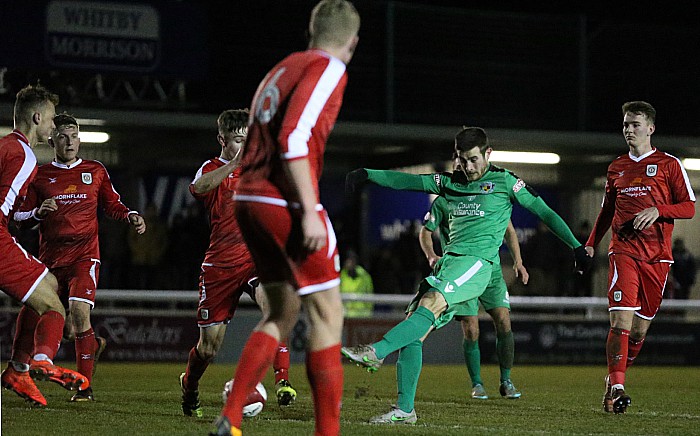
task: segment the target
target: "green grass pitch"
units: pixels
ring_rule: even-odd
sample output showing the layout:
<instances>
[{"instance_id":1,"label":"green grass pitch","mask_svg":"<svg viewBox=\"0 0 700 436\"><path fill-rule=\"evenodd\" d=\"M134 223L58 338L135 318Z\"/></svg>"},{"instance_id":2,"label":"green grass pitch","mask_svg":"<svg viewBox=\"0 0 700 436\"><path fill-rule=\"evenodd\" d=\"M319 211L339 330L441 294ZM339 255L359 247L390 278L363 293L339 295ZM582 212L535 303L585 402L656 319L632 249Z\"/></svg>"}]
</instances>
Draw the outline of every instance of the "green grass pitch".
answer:
<instances>
[{"instance_id":1,"label":"green grass pitch","mask_svg":"<svg viewBox=\"0 0 700 436\"><path fill-rule=\"evenodd\" d=\"M418 424L388 427L366 424L371 416L388 411L390 404L396 401L395 366L388 365L371 375L356 366L346 365L342 417L342 435L468 435L483 434L541 435L626 434L643 435L700 434L700 372L697 367L633 367L628 374L627 386L633 402L626 415L611 415L603 413L600 407L605 367L547 366L517 366L513 372L513 380L524 396L517 400L504 400L498 394L498 369L493 366L483 367L482 373L490 398L486 400L469 400L466 371L462 366L425 366L420 381L416 405ZM94 382L96 403L69 403L70 393L51 383L41 381L39 385L50 404L46 409L30 409L23 400L10 391L2 390L2 435L158 435L207 435L212 422L220 411L222 385L232 376L233 368L227 365L211 365L199 387L206 417L197 419L181 416L180 395L177 379L185 364L123 364L101 363ZM270 374L264 382L270 396L267 406L258 417L243 422L244 435L313 435L313 408L303 366L295 364L291 369L291 379L299 394L298 402L283 411L277 407L272 388L274 380Z\"/></svg>"}]
</instances>

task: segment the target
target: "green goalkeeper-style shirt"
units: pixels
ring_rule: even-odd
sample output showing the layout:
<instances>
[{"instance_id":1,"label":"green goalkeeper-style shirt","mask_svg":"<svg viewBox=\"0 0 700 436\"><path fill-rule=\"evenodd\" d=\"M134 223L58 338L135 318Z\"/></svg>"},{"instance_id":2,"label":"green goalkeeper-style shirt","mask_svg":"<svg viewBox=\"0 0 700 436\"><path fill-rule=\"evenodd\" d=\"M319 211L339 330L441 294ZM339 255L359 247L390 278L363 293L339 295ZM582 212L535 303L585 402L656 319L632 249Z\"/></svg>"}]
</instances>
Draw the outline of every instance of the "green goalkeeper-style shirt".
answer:
<instances>
[{"instance_id":1,"label":"green goalkeeper-style shirt","mask_svg":"<svg viewBox=\"0 0 700 436\"><path fill-rule=\"evenodd\" d=\"M449 226L448 215L448 205L447 201L444 197L438 196L434 200L429 211L425 216L423 226L431 232L433 232L439 228L439 234L441 245L441 247L446 247L449 242Z\"/></svg>"},{"instance_id":2,"label":"green goalkeeper-style shirt","mask_svg":"<svg viewBox=\"0 0 700 436\"><path fill-rule=\"evenodd\" d=\"M368 170L368 180L378 185L395 189L431 193L444 197L447 202L449 217L448 243L443 248L445 253L478 256L492 262L497 262L499 250L511 215L513 202L516 202L537 216L568 246L573 249L581 245L562 218L547 205L524 181L508 170L490 164L488 169L480 179L471 182L462 172L415 175L395 171Z\"/></svg>"}]
</instances>

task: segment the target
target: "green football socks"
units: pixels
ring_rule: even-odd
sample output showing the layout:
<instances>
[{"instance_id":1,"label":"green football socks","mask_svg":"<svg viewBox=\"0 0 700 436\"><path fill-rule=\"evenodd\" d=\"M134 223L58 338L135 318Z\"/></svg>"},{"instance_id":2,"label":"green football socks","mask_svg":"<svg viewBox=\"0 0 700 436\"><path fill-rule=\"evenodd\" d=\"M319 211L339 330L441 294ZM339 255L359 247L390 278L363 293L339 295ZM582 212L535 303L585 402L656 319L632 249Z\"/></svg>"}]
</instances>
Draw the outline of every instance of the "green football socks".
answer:
<instances>
[{"instance_id":1,"label":"green football socks","mask_svg":"<svg viewBox=\"0 0 700 436\"><path fill-rule=\"evenodd\" d=\"M403 412L410 413L414 408L414 402L416 394L418 382L422 367L422 342L419 340L415 340L400 350L396 366L397 375L398 400L397 405Z\"/></svg>"},{"instance_id":2,"label":"green football socks","mask_svg":"<svg viewBox=\"0 0 700 436\"><path fill-rule=\"evenodd\" d=\"M478 341L472 341L465 339L463 341L463 349L466 366L473 386L476 384L483 384L480 371L480 362L481 358L479 345Z\"/></svg>"},{"instance_id":3,"label":"green football socks","mask_svg":"<svg viewBox=\"0 0 700 436\"><path fill-rule=\"evenodd\" d=\"M391 353L400 349L415 341L420 339L428 332L435 321L435 315L429 310L421 305L411 316L398 324L383 336L381 340L371 345L375 350L377 358L382 359Z\"/></svg>"},{"instance_id":4,"label":"green football socks","mask_svg":"<svg viewBox=\"0 0 700 436\"><path fill-rule=\"evenodd\" d=\"M497 355L500 367L500 378L501 382L505 381L510 379L511 367L512 369L514 358L514 337L512 331L508 331L507 333L498 333L496 343Z\"/></svg>"}]
</instances>

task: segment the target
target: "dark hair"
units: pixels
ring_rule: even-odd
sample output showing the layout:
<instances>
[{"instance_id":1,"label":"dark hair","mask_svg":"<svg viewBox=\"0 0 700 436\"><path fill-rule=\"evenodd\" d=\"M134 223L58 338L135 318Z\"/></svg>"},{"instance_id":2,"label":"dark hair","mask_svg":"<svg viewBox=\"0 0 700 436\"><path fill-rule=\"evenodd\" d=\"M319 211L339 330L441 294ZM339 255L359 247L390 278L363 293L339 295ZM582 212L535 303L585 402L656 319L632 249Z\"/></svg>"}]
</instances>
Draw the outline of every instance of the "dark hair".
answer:
<instances>
[{"instance_id":1,"label":"dark hair","mask_svg":"<svg viewBox=\"0 0 700 436\"><path fill-rule=\"evenodd\" d=\"M29 120L37 110L40 110L43 105L47 103L52 103L55 107L59 102L59 97L42 86L37 84L38 85L28 85L20 90L16 95L16 99L14 107L14 116L15 120Z\"/></svg>"},{"instance_id":2,"label":"dark hair","mask_svg":"<svg viewBox=\"0 0 700 436\"><path fill-rule=\"evenodd\" d=\"M632 102L627 102L622 105L622 112L623 116L627 113L631 113L645 116L650 124L655 124L656 115L656 111L652 105L646 102L642 101L630 101Z\"/></svg>"},{"instance_id":3,"label":"dark hair","mask_svg":"<svg viewBox=\"0 0 700 436\"><path fill-rule=\"evenodd\" d=\"M65 112L59 114L54 117L54 124L57 130L58 129L65 126L69 126L74 125L79 128L79 125L75 117Z\"/></svg>"},{"instance_id":4,"label":"dark hair","mask_svg":"<svg viewBox=\"0 0 700 436\"><path fill-rule=\"evenodd\" d=\"M489 148L489 142L485 130L479 127L468 127L464 126L460 132L455 137L455 151L467 151L473 149L474 147L478 147L482 155L485 155L485 151Z\"/></svg>"},{"instance_id":5,"label":"dark hair","mask_svg":"<svg viewBox=\"0 0 700 436\"><path fill-rule=\"evenodd\" d=\"M248 126L249 113L249 109L241 109L237 110L224 110L219 116L217 120L218 131L222 135L229 132L236 132L242 130Z\"/></svg>"}]
</instances>

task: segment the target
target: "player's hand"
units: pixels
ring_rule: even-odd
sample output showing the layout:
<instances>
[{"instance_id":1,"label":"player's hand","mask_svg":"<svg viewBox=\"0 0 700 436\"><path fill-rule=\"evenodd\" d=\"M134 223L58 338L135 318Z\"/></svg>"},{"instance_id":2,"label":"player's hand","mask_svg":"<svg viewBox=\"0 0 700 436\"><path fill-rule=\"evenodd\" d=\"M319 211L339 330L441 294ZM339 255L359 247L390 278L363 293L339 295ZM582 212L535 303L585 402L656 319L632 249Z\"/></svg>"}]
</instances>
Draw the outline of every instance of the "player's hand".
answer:
<instances>
[{"instance_id":1,"label":"player's hand","mask_svg":"<svg viewBox=\"0 0 700 436\"><path fill-rule=\"evenodd\" d=\"M520 277L522 284L526 286L529 280L529 274L527 270L522 263L523 262L517 262L519 263L514 263L513 267L514 273L516 278Z\"/></svg>"},{"instance_id":2,"label":"player's hand","mask_svg":"<svg viewBox=\"0 0 700 436\"><path fill-rule=\"evenodd\" d=\"M431 269L434 268L437 263L441 258L441 256L436 256L428 256L427 258L429 266Z\"/></svg>"},{"instance_id":3,"label":"player's hand","mask_svg":"<svg viewBox=\"0 0 700 436\"><path fill-rule=\"evenodd\" d=\"M595 250L593 247L589 246L585 246L586 253L592 258L594 258L595 254Z\"/></svg>"},{"instance_id":4,"label":"player's hand","mask_svg":"<svg viewBox=\"0 0 700 436\"><path fill-rule=\"evenodd\" d=\"M142 234L145 233L146 229L146 223L142 216L139 215L135 213L133 213L129 215L129 221L132 226L134 226L135 229L138 234Z\"/></svg>"},{"instance_id":5,"label":"player's hand","mask_svg":"<svg viewBox=\"0 0 700 436\"><path fill-rule=\"evenodd\" d=\"M366 170L361 168L354 170L347 174L345 184L345 189L346 193L351 194L353 193L368 180L368 174Z\"/></svg>"},{"instance_id":6,"label":"player's hand","mask_svg":"<svg viewBox=\"0 0 700 436\"><path fill-rule=\"evenodd\" d=\"M633 225L634 229L639 231L643 231L650 227L659 217L659 210L655 207L649 207L636 214L633 221Z\"/></svg>"},{"instance_id":7,"label":"player's hand","mask_svg":"<svg viewBox=\"0 0 700 436\"><path fill-rule=\"evenodd\" d=\"M35 215L37 218L42 219L46 217L50 213L58 210L58 205L54 198L49 198L44 200L36 212Z\"/></svg>"},{"instance_id":8,"label":"player's hand","mask_svg":"<svg viewBox=\"0 0 700 436\"><path fill-rule=\"evenodd\" d=\"M592 265L593 259L589 254L585 247L582 245L574 249L575 263L575 271L579 274L583 274L588 271Z\"/></svg>"},{"instance_id":9,"label":"player's hand","mask_svg":"<svg viewBox=\"0 0 700 436\"><path fill-rule=\"evenodd\" d=\"M325 226L321 219L317 211L305 212L302 219L303 244L304 248L309 251L312 252L318 251L326 245L327 235Z\"/></svg>"}]
</instances>

